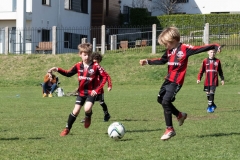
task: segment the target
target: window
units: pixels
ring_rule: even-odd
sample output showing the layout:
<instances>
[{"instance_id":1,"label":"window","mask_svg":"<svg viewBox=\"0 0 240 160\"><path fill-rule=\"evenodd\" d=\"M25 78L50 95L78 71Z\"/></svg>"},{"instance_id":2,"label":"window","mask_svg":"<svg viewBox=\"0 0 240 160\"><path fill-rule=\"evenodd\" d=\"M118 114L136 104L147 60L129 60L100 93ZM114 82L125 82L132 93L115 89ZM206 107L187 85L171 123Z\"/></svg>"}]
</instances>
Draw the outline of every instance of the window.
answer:
<instances>
[{"instance_id":1,"label":"window","mask_svg":"<svg viewBox=\"0 0 240 160\"><path fill-rule=\"evenodd\" d=\"M46 5L50 6L50 0L42 0L42 5Z\"/></svg>"},{"instance_id":2,"label":"window","mask_svg":"<svg viewBox=\"0 0 240 160\"><path fill-rule=\"evenodd\" d=\"M84 13L88 13L88 0L65 0L64 8L68 10L72 10L78 12Z\"/></svg>"},{"instance_id":3,"label":"window","mask_svg":"<svg viewBox=\"0 0 240 160\"><path fill-rule=\"evenodd\" d=\"M50 40L50 30L44 29L42 29L42 41L45 42L49 42Z\"/></svg>"},{"instance_id":4,"label":"window","mask_svg":"<svg viewBox=\"0 0 240 160\"><path fill-rule=\"evenodd\" d=\"M130 11L131 7L125 6L123 6L123 17L124 23L126 23L130 22Z\"/></svg>"},{"instance_id":5,"label":"window","mask_svg":"<svg viewBox=\"0 0 240 160\"><path fill-rule=\"evenodd\" d=\"M81 39L83 38L87 38L87 35L76 34L74 33L64 32L64 48L77 49L78 49L78 45L81 43Z\"/></svg>"}]
</instances>

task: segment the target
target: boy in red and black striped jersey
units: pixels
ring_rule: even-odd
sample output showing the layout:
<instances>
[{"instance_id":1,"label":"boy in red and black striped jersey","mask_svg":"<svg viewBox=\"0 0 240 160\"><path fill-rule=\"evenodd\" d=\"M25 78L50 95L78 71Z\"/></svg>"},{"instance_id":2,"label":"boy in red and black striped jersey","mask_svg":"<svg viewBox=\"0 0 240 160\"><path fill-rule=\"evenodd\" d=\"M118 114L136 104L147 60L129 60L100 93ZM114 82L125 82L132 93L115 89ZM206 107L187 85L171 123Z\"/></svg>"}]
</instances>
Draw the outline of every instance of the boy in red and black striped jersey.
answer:
<instances>
[{"instance_id":1,"label":"boy in red and black striped jersey","mask_svg":"<svg viewBox=\"0 0 240 160\"><path fill-rule=\"evenodd\" d=\"M191 56L203 52L213 49L216 49L220 51L220 47L218 44L214 44L202 46L194 46L186 44L180 43L180 34L177 28L173 27L168 27L162 31L158 38L158 42L166 47L166 51L161 58L151 59L144 59L140 60L140 64L143 65L149 64L150 65L159 65L168 64L168 73L163 84L160 89L157 100L162 105L164 112L165 122L167 127L165 132L161 139L166 140L176 135L173 127L172 118L172 114L176 116L180 126L185 122L183 121L187 118L187 114L179 111L172 103L175 99L176 95L181 88L184 82L184 78L186 73L188 60L189 56Z\"/></svg>"},{"instance_id":2,"label":"boy in red and black striped jersey","mask_svg":"<svg viewBox=\"0 0 240 160\"><path fill-rule=\"evenodd\" d=\"M103 87L107 80L108 75L107 74L101 66L97 63L93 62L91 58L92 50L92 45L89 43L83 43L85 44L81 44L78 46L79 52L79 56L81 57L82 61L77 63L71 68L69 70L65 70L61 68L54 67L49 70L50 71L56 71L62 75L69 77L70 77L76 74L78 75L79 86L78 89L78 95L76 99L75 106L72 112L69 116L67 124L65 128L61 133L60 136L66 136L70 131L83 105L84 105L85 115L85 120L84 124L85 128L89 127L91 123L92 107L96 98L96 97L99 92ZM98 79L99 75L102 79L100 83Z\"/></svg>"},{"instance_id":3,"label":"boy in red and black striped jersey","mask_svg":"<svg viewBox=\"0 0 240 160\"><path fill-rule=\"evenodd\" d=\"M199 84L202 78L204 72L205 74L204 91L205 91L207 95L208 103L207 112L212 114L217 107L215 103L214 102L214 97L216 88L218 85L218 75L220 76L221 80L221 84L224 85L224 78L220 60L216 58L215 57L216 51L214 50L209 50L208 53L209 57L203 60L202 65L198 74L197 81Z\"/></svg>"},{"instance_id":4,"label":"boy in red and black striped jersey","mask_svg":"<svg viewBox=\"0 0 240 160\"><path fill-rule=\"evenodd\" d=\"M104 92L103 87L99 92L97 96L96 101L100 101L99 102L102 107L104 114L104 120L103 118L104 122L110 121L109 120L111 117L108 111L108 108L105 102L104 97ZM102 60L102 55L98 52L96 52L92 54L92 58L93 62L95 62L99 64L100 64L100 63ZM112 86L111 77L110 78L109 73L107 79L108 87L108 91L111 91L112 90ZM102 77L100 75L98 79L100 81L102 81ZM84 119L80 122L84 122L85 121Z\"/></svg>"}]
</instances>

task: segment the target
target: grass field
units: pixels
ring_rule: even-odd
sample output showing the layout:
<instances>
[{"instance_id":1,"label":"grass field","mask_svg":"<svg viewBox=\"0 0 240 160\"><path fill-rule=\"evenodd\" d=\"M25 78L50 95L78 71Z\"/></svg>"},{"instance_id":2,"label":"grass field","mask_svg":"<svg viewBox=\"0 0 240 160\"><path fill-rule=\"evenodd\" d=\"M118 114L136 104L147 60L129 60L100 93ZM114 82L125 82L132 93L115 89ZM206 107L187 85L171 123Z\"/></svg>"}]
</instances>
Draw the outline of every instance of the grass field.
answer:
<instances>
[{"instance_id":1,"label":"grass field","mask_svg":"<svg viewBox=\"0 0 240 160\"><path fill-rule=\"evenodd\" d=\"M1 119L0 128L0 160L15 159L54 159L111 160L144 160L148 159L155 160L180 160L187 159L198 160L207 159L236 160L240 158L239 146L240 137L239 104L240 99L239 76L239 51L231 52L224 51L219 57L222 61L226 84L217 88L215 102L218 107L214 114L206 113L207 101L203 88L203 84L196 85L196 75L203 59L207 54L194 56L189 61L189 66L185 84L179 93L174 103L180 110L188 113L188 117L183 126L179 127L176 119L174 117L174 124L177 135L168 141L161 141L160 138L165 130L165 126L162 107L156 101L157 94L166 72L166 66L150 66L140 67L138 63L139 59L150 57L156 57L160 55L151 55L147 53L109 54L105 55L102 65L112 76L113 90L108 93L105 87L105 99L112 117L109 122L103 122L103 115L101 107L97 102L94 106L92 124L89 129L85 129L80 121L85 114L81 112L68 136L64 137L59 136L66 123L69 114L73 108L76 97L64 97L42 98L40 84L47 69L55 65L68 69L78 60L77 55L40 55L0 56L1 65L0 72L0 115ZM122 122L127 131L122 140L116 142L107 136L107 129L110 124L116 121ZM64 92L73 91L76 87L76 77L68 79L59 75Z\"/></svg>"}]
</instances>

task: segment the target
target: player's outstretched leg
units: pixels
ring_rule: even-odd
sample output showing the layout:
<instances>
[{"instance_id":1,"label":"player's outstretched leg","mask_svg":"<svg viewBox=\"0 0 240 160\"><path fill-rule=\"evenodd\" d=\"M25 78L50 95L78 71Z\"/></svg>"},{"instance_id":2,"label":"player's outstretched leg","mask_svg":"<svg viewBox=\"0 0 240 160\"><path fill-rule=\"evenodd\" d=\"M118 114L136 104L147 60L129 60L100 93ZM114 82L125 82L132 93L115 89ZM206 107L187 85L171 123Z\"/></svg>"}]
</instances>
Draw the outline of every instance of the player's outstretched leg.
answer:
<instances>
[{"instance_id":1,"label":"player's outstretched leg","mask_svg":"<svg viewBox=\"0 0 240 160\"><path fill-rule=\"evenodd\" d=\"M181 112L179 112L179 114L177 118L178 122L179 122L179 126L183 126L182 125L187 117L187 113Z\"/></svg>"}]
</instances>

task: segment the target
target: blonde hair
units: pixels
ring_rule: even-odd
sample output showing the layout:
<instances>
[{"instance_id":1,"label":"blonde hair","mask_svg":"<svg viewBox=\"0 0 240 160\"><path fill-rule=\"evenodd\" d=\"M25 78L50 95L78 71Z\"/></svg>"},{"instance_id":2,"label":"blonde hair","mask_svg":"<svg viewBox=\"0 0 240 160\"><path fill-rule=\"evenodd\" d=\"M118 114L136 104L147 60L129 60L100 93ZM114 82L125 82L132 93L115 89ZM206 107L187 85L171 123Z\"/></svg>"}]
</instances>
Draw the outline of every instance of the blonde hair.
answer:
<instances>
[{"instance_id":1,"label":"blonde hair","mask_svg":"<svg viewBox=\"0 0 240 160\"><path fill-rule=\"evenodd\" d=\"M82 43L84 44L80 44L78 45L79 53L80 54L83 52L90 54L92 54L92 44L88 43Z\"/></svg>"},{"instance_id":2,"label":"blonde hair","mask_svg":"<svg viewBox=\"0 0 240 160\"><path fill-rule=\"evenodd\" d=\"M164 29L159 36L158 39L159 44L163 44L163 45L167 43L175 41L179 42L180 40L180 35L179 30L175 27L169 27L165 29Z\"/></svg>"}]
</instances>

